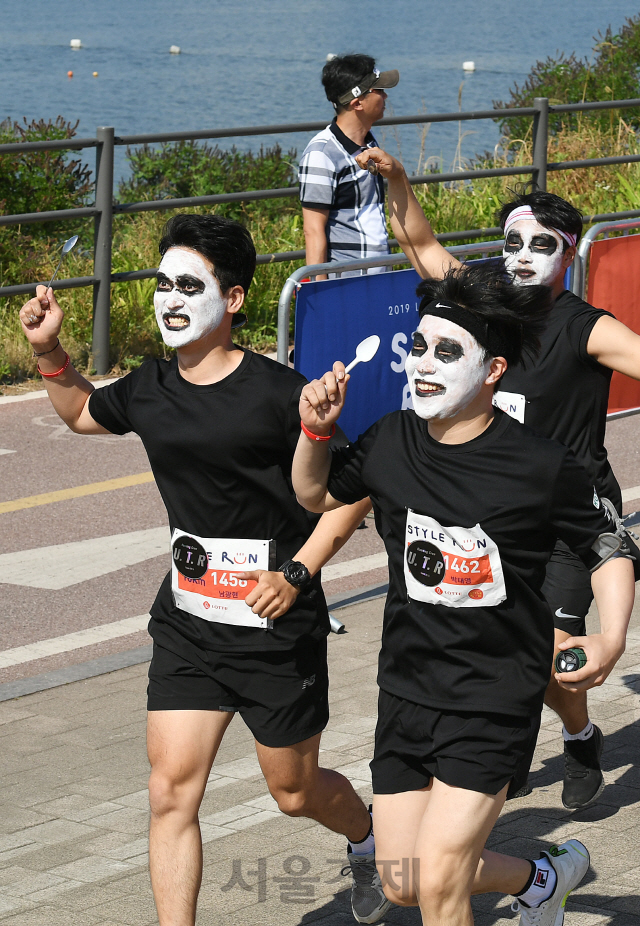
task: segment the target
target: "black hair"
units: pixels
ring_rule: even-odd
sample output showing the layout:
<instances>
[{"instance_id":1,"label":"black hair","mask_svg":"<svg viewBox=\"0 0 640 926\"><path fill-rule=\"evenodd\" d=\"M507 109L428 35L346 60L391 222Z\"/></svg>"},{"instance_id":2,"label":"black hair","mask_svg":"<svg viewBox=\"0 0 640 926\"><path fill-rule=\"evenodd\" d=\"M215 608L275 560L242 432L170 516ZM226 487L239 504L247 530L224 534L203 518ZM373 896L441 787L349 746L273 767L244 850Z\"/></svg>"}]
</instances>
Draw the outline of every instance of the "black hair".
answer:
<instances>
[{"instance_id":1,"label":"black hair","mask_svg":"<svg viewBox=\"0 0 640 926\"><path fill-rule=\"evenodd\" d=\"M529 206L539 224L547 228L553 228L576 236L576 244L580 239L583 228L582 213L567 201L555 194L538 190L527 192L527 188L524 184L520 190L510 191L515 197L512 201L505 203L496 215L497 221L503 230L510 214L515 209L522 206ZM563 238L564 252L569 246Z\"/></svg>"},{"instance_id":2,"label":"black hair","mask_svg":"<svg viewBox=\"0 0 640 926\"><path fill-rule=\"evenodd\" d=\"M416 292L422 298L419 308L420 318L424 315L430 303L442 300L452 302L468 311L478 321L484 323L488 341L501 344L501 352L495 356L504 356L509 366L525 362L525 358L535 358L540 348L540 337L552 304L551 291L549 287L538 285L519 286L513 283L506 272L502 261L488 263L472 261L459 267L449 269L441 280L425 279L419 285ZM493 355L486 348L485 360Z\"/></svg>"},{"instance_id":3,"label":"black hair","mask_svg":"<svg viewBox=\"0 0 640 926\"><path fill-rule=\"evenodd\" d=\"M359 84L362 79L373 72L375 65L375 59L365 54L349 54L341 56L336 56L325 64L322 71L322 83L328 100L333 103L335 109L339 113L347 109L349 105L343 105L338 102L340 97Z\"/></svg>"},{"instance_id":4,"label":"black hair","mask_svg":"<svg viewBox=\"0 0 640 926\"><path fill-rule=\"evenodd\" d=\"M252 281L256 264L256 250L250 233L239 223L233 220L215 215L178 214L170 219L165 225L159 245L159 250L161 257L172 247L190 248L205 257L213 266L213 272L219 283L223 295L232 287L238 285L242 287L246 296Z\"/></svg>"}]
</instances>

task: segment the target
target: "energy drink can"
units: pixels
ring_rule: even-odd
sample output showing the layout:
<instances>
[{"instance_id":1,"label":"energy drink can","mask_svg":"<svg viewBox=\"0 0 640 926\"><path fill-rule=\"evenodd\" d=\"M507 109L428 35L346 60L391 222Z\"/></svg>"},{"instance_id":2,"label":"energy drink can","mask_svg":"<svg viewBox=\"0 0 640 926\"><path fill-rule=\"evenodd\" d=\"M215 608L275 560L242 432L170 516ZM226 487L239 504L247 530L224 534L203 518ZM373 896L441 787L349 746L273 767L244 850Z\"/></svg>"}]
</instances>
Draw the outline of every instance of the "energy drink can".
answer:
<instances>
[{"instance_id":1,"label":"energy drink can","mask_svg":"<svg viewBox=\"0 0 640 926\"><path fill-rule=\"evenodd\" d=\"M558 653L555 659L555 667L557 672L561 673L565 673L577 671L583 667L587 661L586 653L582 648L576 647Z\"/></svg>"}]
</instances>

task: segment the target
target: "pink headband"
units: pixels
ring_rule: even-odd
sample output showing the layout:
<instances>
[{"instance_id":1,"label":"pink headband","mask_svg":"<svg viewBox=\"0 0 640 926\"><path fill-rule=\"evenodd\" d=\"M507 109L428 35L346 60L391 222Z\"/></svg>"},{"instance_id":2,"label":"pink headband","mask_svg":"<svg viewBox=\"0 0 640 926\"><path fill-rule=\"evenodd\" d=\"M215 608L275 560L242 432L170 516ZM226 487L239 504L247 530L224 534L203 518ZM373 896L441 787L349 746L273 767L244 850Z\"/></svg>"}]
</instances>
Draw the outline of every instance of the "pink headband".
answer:
<instances>
[{"instance_id":1,"label":"pink headband","mask_svg":"<svg viewBox=\"0 0 640 926\"><path fill-rule=\"evenodd\" d=\"M521 220L531 220L538 221L535 216L532 210L529 206L523 205L515 209L510 213L505 225L504 231L506 236L509 227L515 222ZM566 241L569 246L575 246L577 242L577 235L568 233L556 228L551 229L562 237Z\"/></svg>"}]
</instances>

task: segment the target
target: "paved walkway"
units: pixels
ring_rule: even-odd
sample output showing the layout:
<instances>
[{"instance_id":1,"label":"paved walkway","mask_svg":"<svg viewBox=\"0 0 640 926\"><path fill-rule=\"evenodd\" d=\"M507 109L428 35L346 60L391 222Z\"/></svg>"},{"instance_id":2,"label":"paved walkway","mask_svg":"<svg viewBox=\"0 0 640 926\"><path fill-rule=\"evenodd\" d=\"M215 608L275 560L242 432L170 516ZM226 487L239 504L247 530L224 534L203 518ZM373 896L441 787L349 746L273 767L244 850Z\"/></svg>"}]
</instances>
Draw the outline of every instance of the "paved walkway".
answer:
<instances>
[{"instance_id":1,"label":"paved walkway","mask_svg":"<svg viewBox=\"0 0 640 926\"><path fill-rule=\"evenodd\" d=\"M0 822L0 924L8 926L143 926L157 922L147 873L147 764L144 744L146 665L139 665L0 703ZM330 926L351 926L346 878L339 876L344 860L344 842L310 821L289 819L278 813L261 777L247 729L237 718L228 730L201 809L206 867L197 923L208 926L224 922L236 926L286 926L322 922ZM576 836L590 847L593 865L584 884L569 900L566 926L640 926L640 773L637 766L640 725L640 622L636 616L626 655L608 684L592 694L592 715L607 733L605 761L607 787L598 805L580 814L568 814L560 804L559 722L546 713L532 774L533 795L507 805L489 843L508 853L535 855L550 842ZM323 739L322 763L348 774L366 800L370 797L369 770L376 706L375 669L383 601L379 600L340 610L349 634L329 637L333 715ZM515 919L506 899L491 895L474 901L479 926L501 926ZM393 925L419 924L418 911L394 909L385 921Z\"/></svg>"}]
</instances>

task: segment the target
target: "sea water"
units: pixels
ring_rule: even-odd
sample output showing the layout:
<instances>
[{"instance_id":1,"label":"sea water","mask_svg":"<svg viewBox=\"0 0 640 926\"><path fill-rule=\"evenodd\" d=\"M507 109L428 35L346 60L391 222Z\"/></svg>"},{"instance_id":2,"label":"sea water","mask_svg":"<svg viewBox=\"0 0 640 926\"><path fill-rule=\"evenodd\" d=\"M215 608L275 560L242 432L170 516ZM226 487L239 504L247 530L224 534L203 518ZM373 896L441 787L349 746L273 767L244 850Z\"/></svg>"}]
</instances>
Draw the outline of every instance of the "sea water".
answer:
<instances>
[{"instance_id":1,"label":"sea water","mask_svg":"<svg viewBox=\"0 0 640 926\"><path fill-rule=\"evenodd\" d=\"M381 69L399 68L400 84L389 92L387 115L490 108L494 100L507 100L514 83L522 84L535 61L562 52L592 57L593 36L611 24L615 31L639 9L631 0L561 0L553 5L546 0L445 0L345 0L111 0L101 3L96 0L6 0L2 1L0 74L3 88L1 118L53 119L59 115L78 124L78 135L91 136L99 125L114 126L117 135L328 119L333 115L320 83L320 72L328 53L365 52L374 56ZM500 129L491 121L430 127L422 152L444 170L450 170L458 152L465 159L496 146ZM378 131L378 137L394 153L400 153L410 172L416 169L422 146L422 129L412 126ZM309 133L219 142L254 148L277 141L301 154ZM117 150L116 174L126 175L125 151ZM475 61L475 73L463 73L462 62ZM70 48L71 39L81 39L81 49ZM181 47L180 55L169 54L171 44Z\"/></svg>"}]
</instances>

